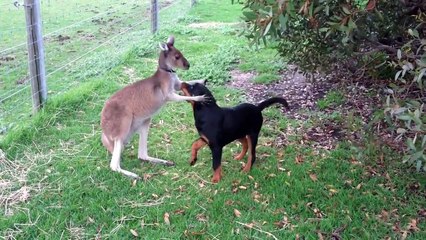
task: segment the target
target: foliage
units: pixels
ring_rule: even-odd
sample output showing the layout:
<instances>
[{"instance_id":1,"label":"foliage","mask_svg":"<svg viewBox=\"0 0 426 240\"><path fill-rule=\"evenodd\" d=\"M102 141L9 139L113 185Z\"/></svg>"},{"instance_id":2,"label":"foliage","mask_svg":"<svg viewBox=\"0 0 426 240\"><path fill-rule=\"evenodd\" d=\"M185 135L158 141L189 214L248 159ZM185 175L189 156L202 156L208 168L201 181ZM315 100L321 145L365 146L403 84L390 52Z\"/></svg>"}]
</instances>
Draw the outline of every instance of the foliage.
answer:
<instances>
[{"instance_id":1,"label":"foliage","mask_svg":"<svg viewBox=\"0 0 426 240\"><path fill-rule=\"evenodd\" d=\"M400 137L406 137L409 143L425 136L423 128L425 123L424 110L424 92L426 65L426 38L425 34L426 10L426 2L419 0L389 1L366 0L244 0L243 17L248 26L246 34L253 44L267 43L268 39L278 41L278 49L281 55L296 63L303 69L309 71L319 70L330 71L338 63L346 67L360 78L395 78L395 82L390 85L392 93L392 101L388 100L386 112L391 114L388 118L390 125L397 126L403 125L408 126ZM424 155L425 151L424 145L418 142L415 149L408 143L408 162L415 162L419 170L423 160L426 162ZM399 109L396 114L389 109Z\"/></svg>"},{"instance_id":2,"label":"foliage","mask_svg":"<svg viewBox=\"0 0 426 240\"><path fill-rule=\"evenodd\" d=\"M317 104L319 109L323 110L333 105L341 105L344 101L344 96L340 93L336 91L330 91L325 98L319 100Z\"/></svg>"}]
</instances>

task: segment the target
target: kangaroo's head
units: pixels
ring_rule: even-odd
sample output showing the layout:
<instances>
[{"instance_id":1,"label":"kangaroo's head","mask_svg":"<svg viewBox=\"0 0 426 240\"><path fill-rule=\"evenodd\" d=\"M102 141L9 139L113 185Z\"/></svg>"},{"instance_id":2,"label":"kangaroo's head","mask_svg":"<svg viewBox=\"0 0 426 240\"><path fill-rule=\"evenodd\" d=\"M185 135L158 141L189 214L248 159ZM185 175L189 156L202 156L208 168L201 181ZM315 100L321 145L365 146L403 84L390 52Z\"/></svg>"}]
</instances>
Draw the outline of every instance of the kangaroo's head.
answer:
<instances>
[{"instance_id":1,"label":"kangaroo's head","mask_svg":"<svg viewBox=\"0 0 426 240\"><path fill-rule=\"evenodd\" d=\"M186 70L189 69L190 65L186 58L183 55L179 50L174 47L174 37L170 36L168 39L167 43L161 43L159 44L161 51L159 59L159 67L164 70L166 71L173 72L175 68L178 68Z\"/></svg>"}]
</instances>

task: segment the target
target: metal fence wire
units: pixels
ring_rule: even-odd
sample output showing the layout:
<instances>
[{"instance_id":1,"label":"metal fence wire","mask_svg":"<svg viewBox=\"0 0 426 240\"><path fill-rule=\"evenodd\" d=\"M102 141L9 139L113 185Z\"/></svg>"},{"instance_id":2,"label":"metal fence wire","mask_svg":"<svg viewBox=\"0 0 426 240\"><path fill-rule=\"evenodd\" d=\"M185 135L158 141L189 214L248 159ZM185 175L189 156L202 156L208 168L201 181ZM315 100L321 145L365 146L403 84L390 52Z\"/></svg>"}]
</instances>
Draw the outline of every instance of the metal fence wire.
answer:
<instances>
[{"instance_id":1,"label":"metal fence wire","mask_svg":"<svg viewBox=\"0 0 426 240\"><path fill-rule=\"evenodd\" d=\"M8 130L18 125L21 120L30 116L41 107L45 100L52 95L64 93L74 86L108 70L133 46L137 45L145 38L150 38L160 27L169 25L178 18L184 16L195 3L195 0L132 0L126 1L104 0L72 0L68 1L54 0L0 0L0 137L5 135Z\"/></svg>"}]
</instances>

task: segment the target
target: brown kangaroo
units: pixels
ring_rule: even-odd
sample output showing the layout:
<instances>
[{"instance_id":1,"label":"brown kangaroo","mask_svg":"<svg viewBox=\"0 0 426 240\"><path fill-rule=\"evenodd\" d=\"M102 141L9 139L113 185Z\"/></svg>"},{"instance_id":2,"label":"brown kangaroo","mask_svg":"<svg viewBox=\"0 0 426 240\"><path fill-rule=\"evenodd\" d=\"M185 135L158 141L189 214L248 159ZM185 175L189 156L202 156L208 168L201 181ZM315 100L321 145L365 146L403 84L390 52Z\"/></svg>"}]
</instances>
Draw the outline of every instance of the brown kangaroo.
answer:
<instances>
[{"instance_id":1,"label":"brown kangaroo","mask_svg":"<svg viewBox=\"0 0 426 240\"><path fill-rule=\"evenodd\" d=\"M146 79L138 81L125 87L114 94L106 101L101 113L102 143L112 155L110 166L111 169L133 178L140 178L137 174L120 168L121 152L134 133L139 133L138 159L170 166L175 164L172 162L148 156L147 145L148 132L152 116L168 101L183 101L187 100L198 101L204 101L206 96L197 96L193 97L177 95L175 91L180 90L182 83L179 79L174 70L176 68L187 70L191 66L179 50L174 47L174 37L170 36L167 43L160 43L161 52L159 58L157 71L150 77ZM187 83L204 83L204 80L194 80Z\"/></svg>"}]
</instances>

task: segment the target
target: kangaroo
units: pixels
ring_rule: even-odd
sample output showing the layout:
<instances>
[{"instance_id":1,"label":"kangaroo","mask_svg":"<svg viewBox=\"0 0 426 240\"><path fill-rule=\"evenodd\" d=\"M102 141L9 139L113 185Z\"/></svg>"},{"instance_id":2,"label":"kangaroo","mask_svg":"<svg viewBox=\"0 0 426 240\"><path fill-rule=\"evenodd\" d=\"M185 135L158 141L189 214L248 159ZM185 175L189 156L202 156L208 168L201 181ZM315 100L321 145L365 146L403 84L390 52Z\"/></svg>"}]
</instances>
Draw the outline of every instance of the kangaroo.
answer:
<instances>
[{"instance_id":1,"label":"kangaroo","mask_svg":"<svg viewBox=\"0 0 426 240\"><path fill-rule=\"evenodd\" d=\"M169 166L174 165L174 162L164 160L148 156L147 143L149 127L153 115L168 101L202 101L206 100L206 96L183 96L179 95L175 92L181 89L182 83L175 72L174 68L179 68L185 70L189 69L190 64L180 51L174 47L174 36L169 36L167 43L159 43L161 50L158 61L158 67L155 73L150 77L146 79L138 81L125 87L114 94L106 101L101 113L102 142L105 147L112 155L110 166L112 170L123 174L132 178L140 178L137 174L120 168L121 154L124 146L127 144L134 133L139 133L138 159ZM194 80L187 83L199 83L204 84L204 80Z\"/></svg>"}]
</instances>

